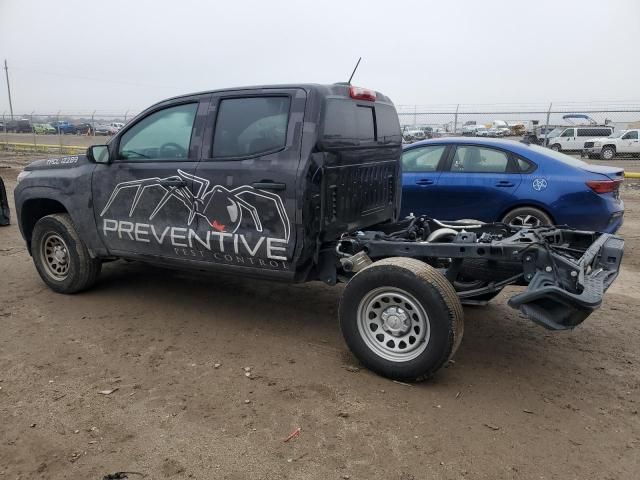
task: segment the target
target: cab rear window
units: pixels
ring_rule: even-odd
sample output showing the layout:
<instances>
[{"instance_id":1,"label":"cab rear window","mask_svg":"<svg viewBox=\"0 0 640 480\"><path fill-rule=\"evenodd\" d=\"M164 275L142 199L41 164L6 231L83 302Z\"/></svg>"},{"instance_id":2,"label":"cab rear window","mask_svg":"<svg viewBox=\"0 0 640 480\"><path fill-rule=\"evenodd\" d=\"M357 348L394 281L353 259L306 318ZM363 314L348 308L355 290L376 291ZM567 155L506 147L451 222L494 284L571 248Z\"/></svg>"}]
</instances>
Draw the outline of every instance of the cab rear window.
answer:
<instances>
[{"instance_id":1,"label":"cab rear window","mask_svg":"<svg viewBox=\"0 0 640 480\"><path fill-rule=\"evenodd\" d=\"M322 140L324 144L343 145L356 145L376 143L401 143L401 138L399 120L395 108L389 105L381 104L363 104L346 99L327 99L323 125Z\"/></svg>"}]
</instances>

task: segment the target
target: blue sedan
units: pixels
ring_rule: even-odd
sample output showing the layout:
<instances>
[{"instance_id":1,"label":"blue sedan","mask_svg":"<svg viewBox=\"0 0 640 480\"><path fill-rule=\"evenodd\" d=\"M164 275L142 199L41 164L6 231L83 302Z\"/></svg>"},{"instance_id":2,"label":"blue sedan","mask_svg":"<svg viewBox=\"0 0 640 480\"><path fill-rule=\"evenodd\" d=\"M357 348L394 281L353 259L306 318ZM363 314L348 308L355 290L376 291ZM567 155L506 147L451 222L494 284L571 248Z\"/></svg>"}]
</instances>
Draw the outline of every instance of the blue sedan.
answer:
<instances>
[{"instance_id":1,"label":"blue sedan","mask_svg":"<svg viewBox=\"0 0 640 480\"><path fill-rule=\"evenodd\" d=\"M533 226L544 224L567 225L573 228L615 233L623 223L624 204L619 195L619 188L624 176L624 170L616 167L591 165L573 157L538 146L508 140L453 137L422 141L408 145L403 150L403 181L402 214L423 214L442 220L475 219L487 222L503 222L516 225Z\"/></svg>"}]
</instances>

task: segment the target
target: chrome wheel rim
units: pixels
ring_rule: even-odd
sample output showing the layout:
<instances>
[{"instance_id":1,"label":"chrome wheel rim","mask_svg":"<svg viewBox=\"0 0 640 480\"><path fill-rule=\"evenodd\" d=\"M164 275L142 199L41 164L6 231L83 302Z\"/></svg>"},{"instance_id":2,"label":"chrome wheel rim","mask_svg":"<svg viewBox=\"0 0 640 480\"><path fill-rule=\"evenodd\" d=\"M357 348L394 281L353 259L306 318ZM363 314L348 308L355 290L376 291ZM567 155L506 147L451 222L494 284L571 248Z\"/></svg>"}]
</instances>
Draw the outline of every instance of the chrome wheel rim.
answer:
<instances>
[{"instance_id":1,"label":"chrome wheel rim","mask_svg":"<svg viewBox=\"0 0 640 480\"><path fill-rule=\"evenodd\" d=\"M69 254L67 245L61 236L55 233L48 233L43 240L41 250L42 257L44 266L48 275L57 281L61 281L67 278L69 271Z\"/></svg>"},{"instance_id":2,"label":"chrome wheel rim","mask_svg":"<svg viewBox=\"0 0 640 480\"><path fill-rule=\"evenodd\" d=\"M536 227L542 225L542 221L537 216L526 214L528 215L519 215L514 217L509 223L510 225L526 227Z\"/></svg>"},{"instance_id":3,"label":"chrome wheel rim","mask_svg":"<svg viewBox=\"0 0 640 480\"><path fill-rule=\"evenodd\" d=\"M430 323L427 313L414 296L401 289L393 287L379 287L369 292L359 303L357 315L358 330L360 335L367 347L380 357L386 360L394 362L404 362L412 360L419 356L427 347L430 337Z\"/></svg>"},{"instance_id":4,"label":"chrome wheel rim","mask_svg":"<svg viewBox=\"0 0 640 480\"><path fill-rule=\"evenodd\" d=\"M614 155L612 150L610 149L606 149L603 151L603 155L604 159L608 160L612 159Z\"/></svg>"}]
</instances>

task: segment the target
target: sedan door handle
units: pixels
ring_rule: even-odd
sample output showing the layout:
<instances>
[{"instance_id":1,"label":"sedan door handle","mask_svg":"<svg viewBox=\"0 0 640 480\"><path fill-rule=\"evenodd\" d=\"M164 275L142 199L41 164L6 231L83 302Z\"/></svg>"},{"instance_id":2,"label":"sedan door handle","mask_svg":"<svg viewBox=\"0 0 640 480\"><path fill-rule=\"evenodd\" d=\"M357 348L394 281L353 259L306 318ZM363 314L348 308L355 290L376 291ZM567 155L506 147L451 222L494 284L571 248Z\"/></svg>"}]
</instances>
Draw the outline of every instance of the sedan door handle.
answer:
<instances>
[{"instance_id":1,"label":"sedan door handle","mask_svg":"<svg viewBox=\"0 0 640 480\"><path fill-rule=\"evenodd\" d=\"M434 184L434 181L430 179L420 179L415 182L418 185L424 185L422 186L430 185Z\"/></svg>"},{"instance_id":2,"label":"sedan door handle","mask_svg":"<svg viewBox=\"0 0 640 480\"><path fill-rule=\"evenodd\" d=\"M500 181L495 184L498 187L513 187L514 185L515 184L509 181Z\"/></svg>"},{"instance_id":3,"label":"sedan door handle","mask_svg":"<svg viewBox=\"0 0 640 480\"><path fill-rule=\"evenodd\" d=\"M257 182L252 183L252 186L257 189L270 190L274 190L281 191L286 189L286 184L284 183L269 181L263 181Z\"/></svg>"}]
</instances>

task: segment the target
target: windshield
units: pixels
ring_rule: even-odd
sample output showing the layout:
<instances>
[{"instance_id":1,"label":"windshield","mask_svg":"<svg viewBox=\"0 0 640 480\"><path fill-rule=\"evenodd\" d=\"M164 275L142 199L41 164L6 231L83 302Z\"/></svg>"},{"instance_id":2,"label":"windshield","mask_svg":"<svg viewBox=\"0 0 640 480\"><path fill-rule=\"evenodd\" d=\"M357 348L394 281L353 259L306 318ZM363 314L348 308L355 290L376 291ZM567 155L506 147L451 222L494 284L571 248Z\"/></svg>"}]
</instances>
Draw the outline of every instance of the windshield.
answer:
<instances>
[{"instance_id":1,"label":"windshield","mask_svg":"<svg viewBox=\"0 0 640 480\"><path fill-rule=\"evenodd\" d=\"M559 136L565 128L564 127L562 128L555 128L552 130L547 134L549 138Z\"/></svg>"}]
</instances>

